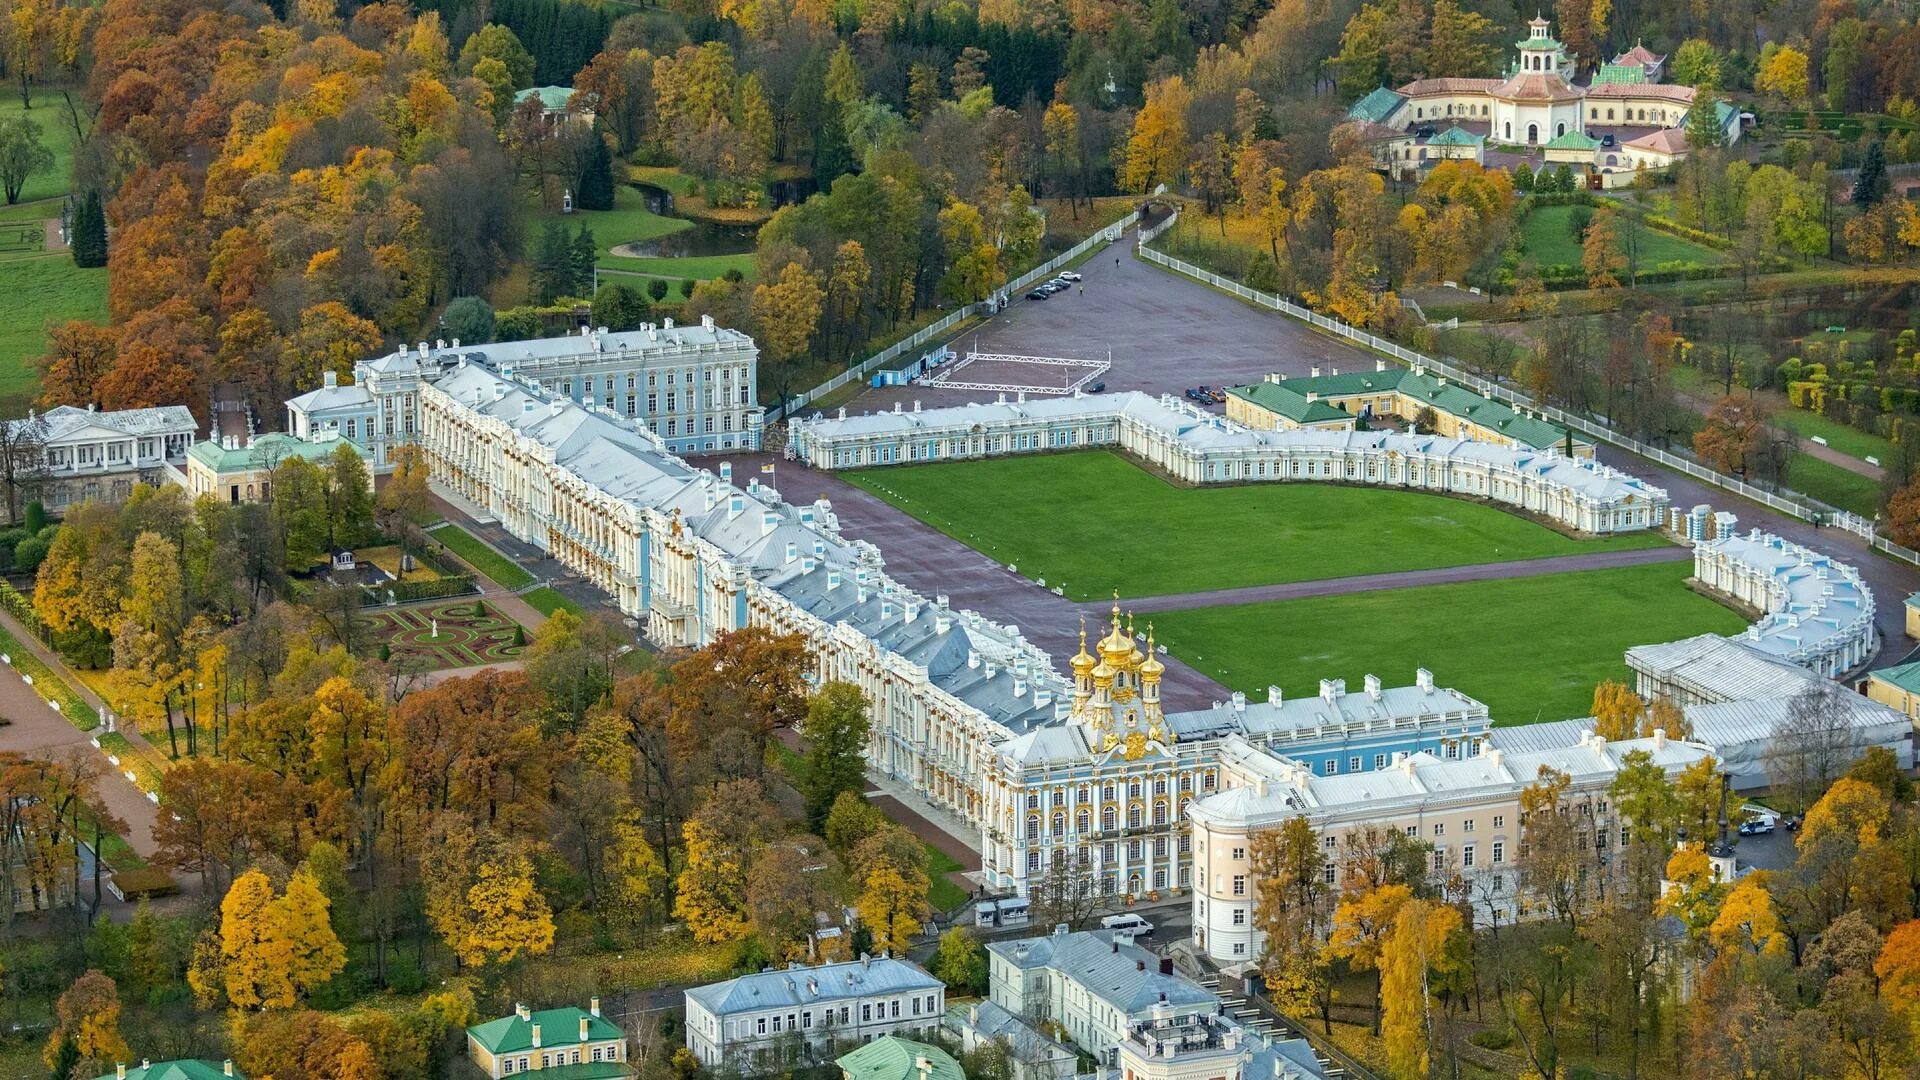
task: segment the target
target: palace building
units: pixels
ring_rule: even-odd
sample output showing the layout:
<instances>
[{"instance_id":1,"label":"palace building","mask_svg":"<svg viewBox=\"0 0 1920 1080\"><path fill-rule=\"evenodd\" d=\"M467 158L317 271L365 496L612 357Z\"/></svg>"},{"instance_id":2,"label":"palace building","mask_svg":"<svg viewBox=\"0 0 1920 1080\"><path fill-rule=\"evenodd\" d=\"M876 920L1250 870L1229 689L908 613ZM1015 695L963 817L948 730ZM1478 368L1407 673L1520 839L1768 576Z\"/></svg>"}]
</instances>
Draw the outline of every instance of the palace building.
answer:
<instances>
[{"instance_id":1,"label":"palace building","mask_svg":"<svg viewBox=\"0 0 1920 1080\"><path fill-rule=\"evenodd\" d=\"M1529 23L1529 36L1516 44L1516 59L1504 78L1435 78L1415 80L1396 89L1378 88L1356 102L1347 114L1372 143L1377 165L1397 174L1414 173L1448 159L1466 157L1487 165L1509 166L1544 150L1544 161L1568 164L1607 187L1629 183L1638 169L1662 169L1687 156L1686 123L1697 93L1693 87L1658 83L1665 61L1639 46L1599 67L1582 85L1577 64L1565 45L1551 37L1549 20L1537 17ZM1743 134L1738 110L1716 101L1714 122L1727 146Z\"/></svg>"}]
</instances>

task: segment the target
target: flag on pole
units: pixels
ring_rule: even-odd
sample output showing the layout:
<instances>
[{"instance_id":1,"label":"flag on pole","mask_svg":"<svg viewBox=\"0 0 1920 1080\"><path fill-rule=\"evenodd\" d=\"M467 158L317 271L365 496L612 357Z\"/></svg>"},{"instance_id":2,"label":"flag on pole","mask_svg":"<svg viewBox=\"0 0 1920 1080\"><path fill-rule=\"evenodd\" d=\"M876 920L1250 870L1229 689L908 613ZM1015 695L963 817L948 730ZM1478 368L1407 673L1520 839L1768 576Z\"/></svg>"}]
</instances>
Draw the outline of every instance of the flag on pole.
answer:
<instances>
[{"instance_id":1,"label":"flag on pole","mask_svg":"<svg viewBox=\"0 0 1920 1080\"><path fill-rule=\"evenodd\" d=\"M775 465L772 463L763 464L760 471L765 474L773 474L775 471Z\"/></svg>"}]
</instances>

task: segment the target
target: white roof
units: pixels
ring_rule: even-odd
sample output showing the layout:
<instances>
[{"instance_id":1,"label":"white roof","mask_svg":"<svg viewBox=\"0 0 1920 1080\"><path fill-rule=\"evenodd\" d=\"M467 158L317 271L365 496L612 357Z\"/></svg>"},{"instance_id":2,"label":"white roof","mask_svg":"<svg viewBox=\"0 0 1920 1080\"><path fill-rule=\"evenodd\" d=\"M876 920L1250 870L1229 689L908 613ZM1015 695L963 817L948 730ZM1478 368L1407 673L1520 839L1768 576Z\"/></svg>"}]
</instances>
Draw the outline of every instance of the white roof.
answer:
<instances>
[{"instance_id":1,"label":"white roof","mask_svg":"<svg viewBox=\"0 0 1920 1080\"><path fill-rule=\"evenodd\" d=\"M1818 677L1796 665L1768 656L1750 647L1743 637L1726 638L1709 633L1675 641L1629 648L1626 653L1627 665L1637 671L1644 671L1664 681L1682 684L1698 696L1723 701L1792 694L1817 681Z\"/></svg>"},{"instance_id":2,"label":"white roof","mask_svg":"<svg viewBox=\"0 0 1920 1080\"><path fill-rule=\"evenodd\" d=\"M175 405L107 411L61 405L35 417L8 421L11 430L38 420L43 424L43 441L51 443L91 427L125 435L142 436L196 433L197 427L191 411L185 406Z\"/></svg>"},{"instance_id":3,"label":"white roof","mask_svg":"<svg viewBox=\"0 0 1920 1080\"><path fill-rule=\"evenodd\" d=\"M698 1003L717 1016L775 1008L860 998L904 991L940 988L943 984L914 963L898 958L883 957L874 959L848 961L811 967L795 964L685 990L686 1000Z\"/></svg>"},{"instance_id":4,"label":"white roof","mask_svg":"<svg viewBox=\"0 0 1920 1080\"><path fill-rule=\"evenodd\" d=\"M1822 652L1829 639L1854 636L1861 621L1872 621L1875 600L1855 568L1814 550L1757 529L1746 535L1704 543L1700 547L1748 566L1755 574L1772 579L1781 601L1741 636L1744 644L1770 656L1792 659Z\"/></svg>"}]
</instances>

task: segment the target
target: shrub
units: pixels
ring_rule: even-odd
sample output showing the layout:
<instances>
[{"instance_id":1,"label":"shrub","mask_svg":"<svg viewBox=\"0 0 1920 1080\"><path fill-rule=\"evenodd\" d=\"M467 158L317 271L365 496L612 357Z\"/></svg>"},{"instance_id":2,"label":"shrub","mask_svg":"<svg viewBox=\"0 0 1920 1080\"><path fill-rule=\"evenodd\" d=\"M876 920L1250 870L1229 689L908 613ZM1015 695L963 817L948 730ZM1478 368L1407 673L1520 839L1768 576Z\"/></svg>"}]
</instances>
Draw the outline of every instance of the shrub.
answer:
<instances>
[{"instance_id":1,"label":"shrub","mask_svg":"<svg viewBox=\"0 0 1920 1080\"><path fill-rule=\"evenodd\" d=\"M29 537L18 542L13 551L11 563L13 569L24 573L37 570L49 551L50 543L38 537Z\"/></svg>"},{"instance_id":2,"label":"shrub","mask_svg":"<svg viewBox=\"0 0 1920 1080\"><path fill-rule=\"evenodd\" d=\"M1510 1032L1501 1028L1490 1028L1470 1035L1469 1041L1475 1045L1490 1050L1500 1050L1511 1044L1512 1036Z\"/></svg>"}]
</instances>

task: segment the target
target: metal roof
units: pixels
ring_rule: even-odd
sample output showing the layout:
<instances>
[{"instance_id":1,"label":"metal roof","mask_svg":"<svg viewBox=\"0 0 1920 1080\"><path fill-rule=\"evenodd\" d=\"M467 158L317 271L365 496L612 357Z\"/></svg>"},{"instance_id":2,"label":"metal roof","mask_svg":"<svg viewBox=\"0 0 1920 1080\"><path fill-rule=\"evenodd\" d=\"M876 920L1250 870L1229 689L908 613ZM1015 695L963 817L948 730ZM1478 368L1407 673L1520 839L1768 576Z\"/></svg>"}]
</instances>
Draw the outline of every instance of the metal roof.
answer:
<instances>
[{"instance_id":1,"label":"metal roof","mask_svg":"<svg viewBox=\"0 0 1920 1080\"><path fill-rule=\"evenodd\" d=\"M812 966L794 964L785 969L772 969L686 990L685 997L718 1016L776 1008L868 997L880 994L939 988L945 985L917 965L905 960L886 956Z\"/></svg>"}]
</instances>

